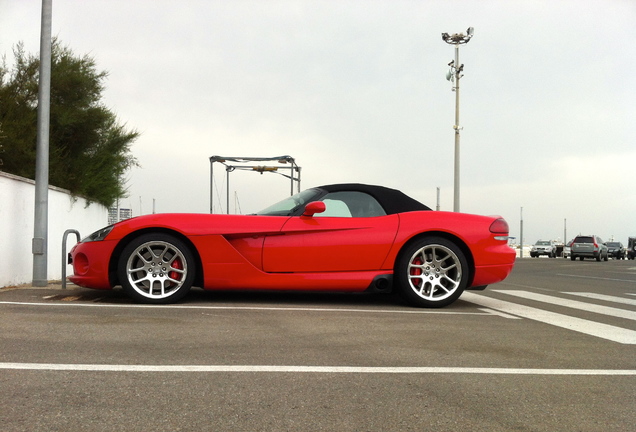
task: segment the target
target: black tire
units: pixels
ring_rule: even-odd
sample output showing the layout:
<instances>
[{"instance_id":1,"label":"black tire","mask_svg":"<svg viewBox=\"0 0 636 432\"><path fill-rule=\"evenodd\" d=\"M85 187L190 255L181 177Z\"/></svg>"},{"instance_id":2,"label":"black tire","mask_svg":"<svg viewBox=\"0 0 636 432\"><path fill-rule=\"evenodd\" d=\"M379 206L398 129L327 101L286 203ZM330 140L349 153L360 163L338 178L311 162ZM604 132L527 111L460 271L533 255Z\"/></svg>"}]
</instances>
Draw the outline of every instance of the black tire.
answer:
<instances>
[{"instance_id":1,"label":"black tire","mask_svg":"<svg viewBox=\"0 0 636 432\"><path fill-rule=\"evenodd\" d=\"M458 246L453 242L440 237L424 237L410 244L400 253L395 270L395 276L398 290L404 299L413 306L435 308L447 306L459 298L468 284L469 274L468 262L464 254Z\"/></svg>"},{"instance_id":2,"label":"black tire","mask_svg":"<svg viewBox=\"0 0 636 432\"><path fill-rule=\"evenodd\" d=\"M189 291L194 281L196 268L194 256L191 250L183 241L169 234L157 233L149 233L136 238L124 248L118 262L118 276L123 289L127 295L140 302L146 303L161 304L173 303L183 298Z\"/></svg>"}]
</instances>

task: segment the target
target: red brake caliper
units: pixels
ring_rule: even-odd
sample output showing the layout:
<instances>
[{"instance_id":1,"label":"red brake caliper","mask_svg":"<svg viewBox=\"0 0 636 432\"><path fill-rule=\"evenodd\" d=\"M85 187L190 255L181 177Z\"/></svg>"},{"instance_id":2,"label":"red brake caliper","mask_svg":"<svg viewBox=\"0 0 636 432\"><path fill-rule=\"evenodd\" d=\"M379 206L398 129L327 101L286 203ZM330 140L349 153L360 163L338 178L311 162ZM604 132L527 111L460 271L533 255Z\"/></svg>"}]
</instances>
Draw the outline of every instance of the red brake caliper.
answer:
<instances>
[{"instance_id":1,"label":"red brake caliper","mask_svg":"<svg viewBox=\"0 0 636 432\"><path fill-rule=\"evenodd\" d=\"M183 269L183 265L181 260L180 259L176 259L172 264L172 268L181 270ZM172 279L176 280L180 280L181 274L181 273L175 271L171 271L170 273L169 271L169 277Z\"/></svg>"},{"instance_id":2,"label":"red brake caliper","mask_svg":"<svg viewBox=\"0 0 636 432\"><path fill-rule=\"evenodd\" d=\"M413 267L410 270L410 275L413 276L420 276L422 273L422 269ZM419 256L412 261L413 266L414 265L422 265L423 263L422 259ZM419 287L421 283L421 279L412 279L412 283L414 287Z\"/></svg>"}]
</instances>

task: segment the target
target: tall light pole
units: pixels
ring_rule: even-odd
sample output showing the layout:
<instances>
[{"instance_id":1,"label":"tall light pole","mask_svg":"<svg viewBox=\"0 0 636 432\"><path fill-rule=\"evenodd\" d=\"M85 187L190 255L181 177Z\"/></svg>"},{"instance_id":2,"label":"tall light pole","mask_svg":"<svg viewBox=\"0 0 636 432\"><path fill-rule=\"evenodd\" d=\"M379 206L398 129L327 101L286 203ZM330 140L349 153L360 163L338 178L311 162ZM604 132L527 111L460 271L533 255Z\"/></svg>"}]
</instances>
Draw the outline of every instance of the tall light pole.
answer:
<instances>
[{"instance_id":1,"label":"tall light pole","mask_svg":"<svg viewBox=\"0 0 636 432\"><path fill-rule=\"evenodd\" d=\"M453 212L460 212L460 195L459 191L460 179L460 127L459 122L460 90L459 81L462 75L464 65L459 63L459 46L468 43L472 37L474 32L473 27L469 27L466 33L455 33L451 35L447 33L442 33L442 39L447 43L455 46L455 59L449 63L450 69L446 76L448 80L454 81L453 91L455 91L455 123L453 127L455 131L454 177L454 195Z\"/></svg>"},{"instance_id":2,"label":"tall light pole","mask_svg":"<svg viewBox=\"0 0 636 432\"><path fill-rule=\"evenodd\" d=\"M52 0L42 0L40 55L37 124L37 150L36 155L34 229L34 236L32 240L33 266L33 276L32 285L38 287L48 286L47 268L48 252L48 194L49 172L49 138L50 114L51 50Z\"/></svg>"}]
</instances>

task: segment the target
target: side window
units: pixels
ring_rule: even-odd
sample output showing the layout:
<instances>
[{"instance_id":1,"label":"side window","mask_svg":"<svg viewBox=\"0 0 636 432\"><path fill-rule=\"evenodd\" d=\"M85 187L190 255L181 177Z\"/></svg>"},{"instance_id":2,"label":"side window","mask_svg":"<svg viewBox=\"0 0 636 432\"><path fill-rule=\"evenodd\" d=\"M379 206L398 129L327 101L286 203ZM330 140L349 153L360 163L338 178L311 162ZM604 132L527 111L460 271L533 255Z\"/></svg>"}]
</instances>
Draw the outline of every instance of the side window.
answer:
<instances>
[{"instance_id":1,"label":"side window","mask_svg":"<svg viewBox=\"0 0 636 432\"><path fill-rule=\"evenodd\" d=\"M326 212L315 214L314 217L373 217L386 215L386 213L374 197L362 192L350 191L345 191L341 192L335 192L327 194L322 200L326 205Z\"/></svg>"}]
</instances>

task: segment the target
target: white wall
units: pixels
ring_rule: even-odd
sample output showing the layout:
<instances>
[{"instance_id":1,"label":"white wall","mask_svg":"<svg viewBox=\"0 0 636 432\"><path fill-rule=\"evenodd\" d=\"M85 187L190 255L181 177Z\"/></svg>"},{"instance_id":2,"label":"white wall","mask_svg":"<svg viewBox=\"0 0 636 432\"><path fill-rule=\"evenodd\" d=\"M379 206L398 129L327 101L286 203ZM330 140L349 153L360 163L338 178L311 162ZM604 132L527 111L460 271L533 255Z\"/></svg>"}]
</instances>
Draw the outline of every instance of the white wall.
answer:
<instances>
[{"instance_id":1,"label":"white wall","mask_svg":"<svg viewBox=\"0 0 636 432\"><path fill-rule=\"evenodd\" d=\"M35 185L34 181L0 171L0 287L31 283L33 278L33 258L31 246L34 230ZM48 281L61 280L62 270L62 241L64 232L68 229L78 230L82 238L108 224L108 209L102 205L93 203L86 208L86 200L82 198L73 198L68 191L54 187L49 187L48 202L48 244L47 277ZM76 242L76 235L70 234L67 241L67 253ZM66 266L67 275L72 274L72 266Z\"/></svg>"}]
</instances>

